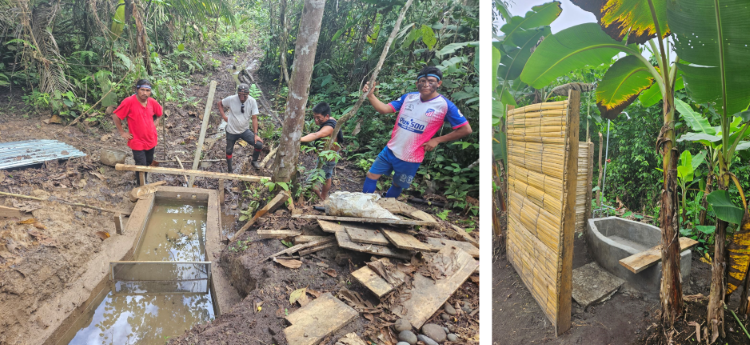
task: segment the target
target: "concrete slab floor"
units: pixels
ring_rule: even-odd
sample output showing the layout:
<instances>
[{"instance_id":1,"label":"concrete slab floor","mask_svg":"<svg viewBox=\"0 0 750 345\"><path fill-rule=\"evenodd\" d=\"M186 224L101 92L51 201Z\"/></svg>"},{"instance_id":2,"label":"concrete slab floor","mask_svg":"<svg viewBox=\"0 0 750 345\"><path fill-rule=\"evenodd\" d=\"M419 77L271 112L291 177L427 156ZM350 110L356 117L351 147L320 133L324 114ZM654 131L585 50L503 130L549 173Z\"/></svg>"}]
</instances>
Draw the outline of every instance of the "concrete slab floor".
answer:
<instances>
[{"instance_id":1,"label":"concrete slab floor","mask_svg":"<svg viewBox=\"0 0 750 345\"><path fill-rule=\"evenodd\" d=\"M585 309L590 305L607 299L613 295L625 281L611 274L603 269L595 261L573 270L572 279L572 298Z\"/></svg>"}]
</instances>

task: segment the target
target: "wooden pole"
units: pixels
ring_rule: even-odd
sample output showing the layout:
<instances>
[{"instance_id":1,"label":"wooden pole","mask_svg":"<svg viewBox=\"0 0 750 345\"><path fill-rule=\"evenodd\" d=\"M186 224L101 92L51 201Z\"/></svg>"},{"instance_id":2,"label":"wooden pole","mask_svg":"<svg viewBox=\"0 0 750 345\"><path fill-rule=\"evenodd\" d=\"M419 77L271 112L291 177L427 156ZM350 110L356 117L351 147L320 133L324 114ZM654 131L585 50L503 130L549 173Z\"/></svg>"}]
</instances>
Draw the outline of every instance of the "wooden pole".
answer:
<instances>
[{"instance_id":1,"label":"wooden pole","mask_svg":"<svg viewBox=\"0 0 750 345\"><path fill-rule=\"evenodd\" d=\"M587 144L588 148L587 167L586 194L585 203L584 224L583 226L586 230L588 220L592 215L592 196L593 172L594 144L588 140Z\"/></svg>"},{"instance_id":2,"label":"wooden pole","mask_svg":"<svg viewBox=\"0 0 750 345\"><path fill-rule=\"evenodd\" d=\"M599 132L599 167L599 175L598 182L597 186L598 188L596 196L597 204L598 208L601 208L602 205L601 200L601 190L603 175L602 161L603 145L603 136L601 132Z\"/></svg>"},{"instance_id":3,"label":"wooden pole","mask_svg":"<svg viewBox=\"0 0 750 345\"><path fill-rule=\"evenodd\" d=\"M561 262L558 294L557 299L556 332L558 336L565 332L571 327L572 311L572 281L573 247L576 218L576 192L578 165L579 125L580 97L580 91L569 89L566 134L566 153L564 167L564 192L562 226L562 232L560 250Z\"/></svg>"},{"instance_id":4,"label":"wooden pole","mask_svg":"<svg viewBox=\"0 0 750 345\"><path fill-rule=\"evenodd\" d=\"M187 170L172 168L143 166L133 165L118 164L114 167L119 171L141 171L151 173L156 173L178 175L196 176L208 178L237 180L251 182L259 182L263 179L269 180L271 177L248 175L234 174L194 170Z\"/></svg>"},{"instance_id":5,"label":"wooden pole","mask_svg":"<svg viewBox=\"0 0 750 345\"><path fill-rule=\"evenodd\" d=\"M217 83L216 81L212 80L209 87L209 92L207 101L202 122L201 131L198 143L196 149L192 170L197 170L201 155L206 132L208 125L208 121L213 104L213 100ZM188 183L189 187L193 186L195 176L191 176Z\"/></svg>"},{"instance_id":6,"label":"wooden pole","mask_svg":"<svg viewBox=\"0 0 750 345\"><path fill-rule=\"evenodd\" d=\"M175 156L175 158L178 163L180 167L180 168L184 170L184 167L181 161L178 156ZM192 188L192 185L189 184L189 179L187 175L183 175L188 188Z\"/></svg>"}]
</instances>

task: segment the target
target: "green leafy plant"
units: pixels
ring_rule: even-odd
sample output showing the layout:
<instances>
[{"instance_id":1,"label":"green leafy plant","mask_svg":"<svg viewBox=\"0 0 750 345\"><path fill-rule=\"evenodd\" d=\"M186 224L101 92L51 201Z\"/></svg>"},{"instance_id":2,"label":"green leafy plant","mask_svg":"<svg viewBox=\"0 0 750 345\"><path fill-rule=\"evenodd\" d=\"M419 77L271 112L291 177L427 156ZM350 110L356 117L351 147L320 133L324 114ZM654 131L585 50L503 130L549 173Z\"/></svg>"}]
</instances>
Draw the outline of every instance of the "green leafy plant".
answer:
<instances>
[{"instance_id":1,"label":"green leafy plant","mask_svg":"<svg viewBox=\"0 0 750 345\"><path fill-rule=\"evenodd\" d=\"M441 212L437 214L436 214L441 220L446 221L450 212L450 210L446 209Z\"/></svg>"}]
</instances>

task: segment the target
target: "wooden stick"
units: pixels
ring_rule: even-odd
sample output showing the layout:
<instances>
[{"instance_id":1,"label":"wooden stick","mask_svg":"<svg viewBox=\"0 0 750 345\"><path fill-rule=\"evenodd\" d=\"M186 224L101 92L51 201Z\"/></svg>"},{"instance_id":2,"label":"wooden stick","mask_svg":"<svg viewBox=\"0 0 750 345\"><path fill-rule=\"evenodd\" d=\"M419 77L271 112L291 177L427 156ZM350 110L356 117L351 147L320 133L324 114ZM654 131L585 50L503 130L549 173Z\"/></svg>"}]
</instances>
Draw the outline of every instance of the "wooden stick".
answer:
<instances>
[{"instance_id":1,"label":"wooden stick","mask_svg":"<svg viewBox=\"0 0 750 345\"><path fill-rule=\"evenodd\" d=\"M479 244L477 240L476 240L472 237L463 229L455 225L449 223L453 230L462 238L473 245L478 248Z\"/></svg>"},{"instance_id":2,"label":"wooden stick","mask_svg":"<svg viewBox=\"0 0 750 345\"><path fill-rule=\"evenodd\" d=\"M322 240L303 244L296 245L285 250L281 251L266 258L262 261L268 260L275 257L286 254L291 254L301 250L332 242L336 239L334 237L330 237Z\"/></svg>"},{"instance_id":3,"label":"wooden stick","mask_svg":"<svg viewBox=\"0 0 750 345\"><path fill-rule=\"evenodd\" d=\"M219 179L219 200L220 204L224 204L225 195L224 186L224 179Z\"/></svg>"},{"instance_id":4,"label":"wooden stick","mask_svg":"<svg viewBox=\"0 0 750 345\"><path fill-rule=\"evenodd\" d=\"M263 179L270 180L271 177L248 175L234 174L213 172L197 170L186 170L173 168L155 167L140 166L134 165L117 164L115 168L119 171L141 171L153 173L180 175L196 176L208 178L237 180L251 182L259 182Z\"/></svg>"},{"instance_id":5,"label":"wooden stick","mask_svg":"<svg viewBox=\"0 0 750 345\"><path fill-rule=\"evenodd\" d=\"M289 192L283 191L278 194L270 201L260 210L256 212L252 219L246 223L243 227L234 234L232 241L234 241L255 223L257 219L261 217L267 213L272 212L282 204L289 196Z\"/></svg>"},{"instance_id":6,"label":"wooden stick","mask_svg":"<svg viewBox=\"0 0 750 345\"><path fill-rule=\"evenodd\" d=\"M182 170L186 170L185 169L181 161L178 156L175 156L175 158L177 161L179 165ZM185 179L186 185L187 183L189 188L193 187L189 184L189 180L187 175L183 175Z\"/></svg>"},{"instance_id":7,"label":"wooden stick","mask_svg":"<svg viewBox=\"0 0 750 345\"><path fill-rule=\"evenodd\" d=\"M336 244L334 243L328 243L322 245L307 249L306 249L299 251L299 257L304 256L318 251L336 246Z\"/></svg>"},{"instance_id":8,"label":"wooden stick","mask_svg":"<svg viewBox=\"0 0 750 345\"><path fill-rule=\"evenodd\" d=\"M276 146L276 147L270 150L268 155L266 155L260 164L261 167L265 167L268 162L276 153L279 147L280 146Z\"/></svg>"},{"instance_id":9,"label":"wooden stick","mask_svg":"<svg viewBox=\"0 0 750 345\"><path fill-rule=\"evenodd\" d=\"M258 230L257 233L260 239L275 239L291 237L300 236L302 231L286 230Z\"/></svg>"},{"instance_id":10,"label":"wooden stick","mask_svg":"<svg viewBox=\"0 0 750 345\"><path fill-rule=\"evenodd\" d=\"M43 201L54 201L72 206L76 206L94 209L101 211L116 213L120 213L123 215L130 215L130 211L121 211L102 208L97 207L80 203L74 203L61 200L60 199L52 200L24 195L2 192L0 192L0 195L11 197L15 197L19 198L36 200Z\"/></svg>"},{"instance_id":11,"label":"wooden stick","mask_svg":"<svg viewBox=\"0 0 750 345\"><path fill-rule=\"evenodd\" d=\"M373 218L342 217L337 216L315 215L301 215L299 216L292 216L292 218L309 219L316 219L334 221L359 222L364 223L377 223L382 224L405 225L428 226L433 226L438 224L435 222L422 221L410 220L397 220L393 219Z\"/></svg>"},{"instance_id":12,"label":"wooden stick","mask_svg":"<svg viewBox=\"0 0 750 345\"><path fill-rule=\"evenodd\" d=\"M204 140L208 125L208 121L209 117L213 104L212 104L217 84L216 80L212 80L209 87L209 92L207 101L202 122L201 131L195 154L194 161L192 166L192 170L197 170L200 161ZM192 186L195 178L195 176L191 174L188 186Z\"/></svg>"}]
</instances>

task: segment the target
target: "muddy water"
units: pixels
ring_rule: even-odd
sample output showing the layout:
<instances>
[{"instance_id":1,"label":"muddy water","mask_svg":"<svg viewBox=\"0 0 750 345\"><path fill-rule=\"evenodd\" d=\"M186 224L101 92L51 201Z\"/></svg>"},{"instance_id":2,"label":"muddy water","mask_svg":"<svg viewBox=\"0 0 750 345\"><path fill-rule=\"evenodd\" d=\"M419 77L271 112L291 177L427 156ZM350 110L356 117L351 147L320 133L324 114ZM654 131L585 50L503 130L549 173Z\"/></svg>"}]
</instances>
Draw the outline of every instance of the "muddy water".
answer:
<instances>
[{"instance_id":1,"label":"muddy water","mask_svg":"<svg viewBox=\"0 0 750 345\"><path fill-rule=\"evenodd\" d=\"M115 271L116 278L127 280L152 279L156 277L163 281L154 283L115 282L113 291L102 292L102 301L80 319L78 327L73 327L62 343L77 344L165 344L169 338L177 336L194 325L214 319L214 312L210 293L173 293L177 291L195 291L208 292L206 281L191 281L176 283L172 280L206 278L205 266L187 264L169 263L176 261L206 261L204 243L206 227L206 205L192 204L167 200L157 200L149 219L144 235L134 254L134 261L159 261L164 263L125 265ZM185 283L193 288L185 289Z\"/></svg>"}]
</instances>

